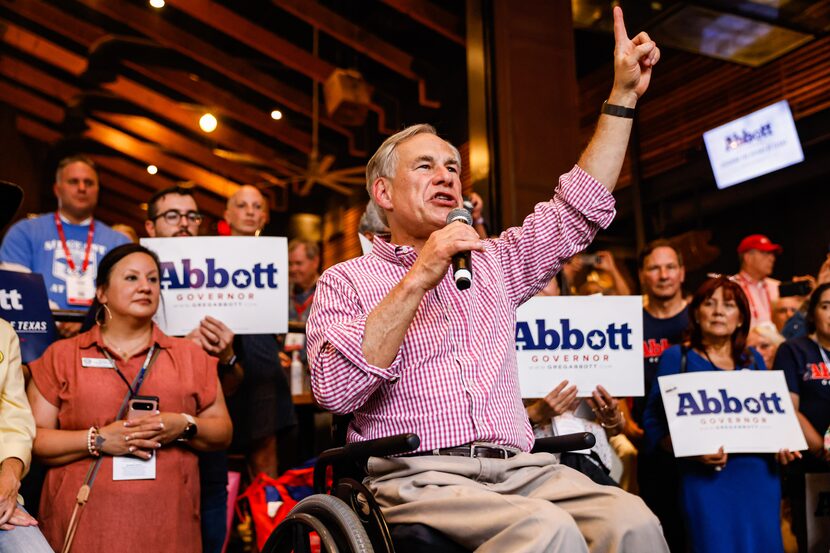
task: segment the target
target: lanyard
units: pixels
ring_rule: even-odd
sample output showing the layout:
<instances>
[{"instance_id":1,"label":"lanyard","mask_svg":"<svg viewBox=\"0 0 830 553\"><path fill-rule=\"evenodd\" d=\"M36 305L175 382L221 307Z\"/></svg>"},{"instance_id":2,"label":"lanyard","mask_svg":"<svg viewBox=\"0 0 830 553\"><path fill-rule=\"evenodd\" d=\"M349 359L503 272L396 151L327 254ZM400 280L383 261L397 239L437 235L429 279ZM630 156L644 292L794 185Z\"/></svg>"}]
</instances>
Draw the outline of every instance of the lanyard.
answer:
<instances>
[{"instance_id":1,"label":"lanyard","mask_svg":"<svg viewBox=\"0 0 830 553\"><path fill-rule=\"evenodd\" d=\"M302 319L304 313L312 303L314 295L313 291L311 294L304 302L300 303L293 301L294 306L297 313L298 318Z\"/></svg>"},{"instance_id":2,"label":"lanyard","mask_svg":"<svg viewBox=\"0 0 830 553\"><path fill-rule=\"evenodd\" d=\"M67 264L72 272L77 272L76 266L69 250L64 232L62 223L56 210L54 214L56 228L64 251L67 262ZM80 274L86 273L89 263L90 253L94 235L94 219L91 220L89 227L86 243L84 257Z\"/></svg>"},{"instance_id":3,"label":"lanyard","mask_svg":"<svg viewBox=\"0 0 830 553\"><path fill-rule=\"evenodd\" d=\"M153 344L148 352L143 364L132 386L121 371L117 366L114 360L105 348L100 348L102 352L111 363L118 375L127 386L130 391L130 397L135 397L138 393L141 387L147 371L148 371L157 356L154 355L157 346Z\"/></svg>"}]
</instances>

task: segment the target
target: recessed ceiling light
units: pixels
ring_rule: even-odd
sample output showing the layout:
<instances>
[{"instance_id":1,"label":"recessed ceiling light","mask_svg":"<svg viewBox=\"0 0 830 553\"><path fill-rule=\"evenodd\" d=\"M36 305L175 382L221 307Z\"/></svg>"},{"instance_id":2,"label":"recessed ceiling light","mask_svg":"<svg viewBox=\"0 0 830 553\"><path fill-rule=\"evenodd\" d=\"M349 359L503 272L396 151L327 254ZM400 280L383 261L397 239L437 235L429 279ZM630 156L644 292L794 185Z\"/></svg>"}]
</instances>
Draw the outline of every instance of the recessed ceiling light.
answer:
<instances>
[{"instance_id":1,"label":"recessed ceiling light","mask_svg":"<svg viewBox=\"0 0 830 553\"><path fill-rule=\"evenodd\" d=\"M150 6L159 9L165 6L165 1L163 0L149 0L149 2Z\"/></svg>"},{"instance_id":2,"label":"recessed ceiling light","mask_svg":"<svg viewBox=\"0 0 830 553\"><path fill-rule=\"evenodd\" d=\"M279 120L282 119L283 115L281 111L276 109L271 112L271 118L275 120Z\"/></svg>"},{"instance_id":3,"label":"recessed ceiling light","mask_svg":"<svg viewBox=\"0 0 830 553\"><path fill-rule=\"evenodd\" d=\"M157 166L151 164L149 165L148 165L146 169L149 174L153 175L157 174L158 170Z\"/></svg>"},{"instance_id":4,"label":"recessed ceiling light","mask_svg":"<svg viewBox=\"0 0 830 553\"><path fill-rule=\"evenodd\" d=\"M218 122L216 118L212 113L206 113L200 118L199 123L200 127L204 132L209 133L213 132L217 128Z\"/></svg>"}]
</instances>

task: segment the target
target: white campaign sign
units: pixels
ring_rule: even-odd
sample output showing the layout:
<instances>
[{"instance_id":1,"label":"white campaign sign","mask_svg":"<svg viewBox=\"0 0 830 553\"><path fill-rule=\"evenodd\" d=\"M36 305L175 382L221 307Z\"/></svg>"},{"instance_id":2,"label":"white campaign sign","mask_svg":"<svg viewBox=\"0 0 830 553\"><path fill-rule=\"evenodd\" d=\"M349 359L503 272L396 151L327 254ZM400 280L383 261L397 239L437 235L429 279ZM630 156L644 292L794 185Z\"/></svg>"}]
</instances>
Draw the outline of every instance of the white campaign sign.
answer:
<instances>
[{"instance_id":1,"label":"white campaign sign","mask_svg":"<svg viewBox=\"0 0 830 553\"><path fill-rule=\"evenodd\" d=\"M644 396L642 336L642 296L562 296L558 297L534 297L517 309L516 343L521 395L527 398L544 397L564 379L577 386L579 397L588 397L599 383L615 396Z\"/></svg>"},{"instance_id":2,"label":"white campaign sign","mask_svg":"<svg viewBox=\"0 0 830 553\"><path fill-rule=\"evenodd\" d=\"M782 371L739 370L735 371L710 371L661 376L658 380L676 457L683 457L716 453L722 445L726 453L774 453L784 448L794 451L805 450L807 446L795 413Z\"/></svg>"},{"instance_id":3,"label":"white campaign sign","mask_svg":"<svg viewBox=\"0 0 830 553\"><path fill-rule=\"evenodd\" d=\"M161 300L155 320L166 334L177 336L185 335L198 326L200 320L209 315L220 320L236 334L266 334L287 332L288 302L287 240L282 237L178 237L174 238L143 238L140 243L157 253L162 263L161 288Z\"/></svg>"}]
</instances>

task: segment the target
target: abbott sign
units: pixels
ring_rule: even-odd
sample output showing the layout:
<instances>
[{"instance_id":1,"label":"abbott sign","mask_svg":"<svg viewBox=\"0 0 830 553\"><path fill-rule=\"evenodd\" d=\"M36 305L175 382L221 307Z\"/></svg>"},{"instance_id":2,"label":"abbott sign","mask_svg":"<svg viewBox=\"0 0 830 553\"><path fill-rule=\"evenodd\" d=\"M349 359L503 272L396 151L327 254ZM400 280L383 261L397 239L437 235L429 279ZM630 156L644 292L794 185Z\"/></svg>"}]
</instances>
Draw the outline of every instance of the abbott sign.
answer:
<instances>
[{"instance_id":1,"label":"abbott sign","mask_svg":"<svg viewBox=\"0 0 830 553\"><path fill-rule=\"evenodd\" d=\"M784 100L704 133L703 137L718 188L723 189L730 186L803 161L804 156L788 102Z\"/></svg>"},{"instance_id":2,"label":"abbott sign","mask_svg":"<svg viewBox=\"0 0 830 553\"><path fill-rule=\"evenodd\" d=\"M155 319L165 333L172 335L185 335L198 326L200 320L208 315L220 320L237 334L256 334L283 333L287 331L288 293L287 268L287 240L280 237L178 237L141 239L142 244L157 253L161 262L161 301Z\"/></svg>"},{"instance_id":3,"label":"abbott sign","mask_svg":"<svg viewBox=\"0 0 830 553\"><path fill-rule=\"evenodd\" d=\"M565 378L577 386L579 397L586 397L600 383L614 396L643 396L642 313L642 300L640 296L564 296L560 297L534 297L518 309L515 342L522 397L543 397Z\"/></svg>"},{"instance_id":4,"label":"abbott sign","mask_svg":"<svg viewBox=\"0 0 830 553\"><path fill-rule=\"evenodd\" d=\"M722 445L726 453L773 453L783 448L793 451L806 449L806 444L794 410L782 371L739 370L735 371L710 371L661 376L658 380L676 457L682 457L715 453Z\"/></svg>"}]
</instances>

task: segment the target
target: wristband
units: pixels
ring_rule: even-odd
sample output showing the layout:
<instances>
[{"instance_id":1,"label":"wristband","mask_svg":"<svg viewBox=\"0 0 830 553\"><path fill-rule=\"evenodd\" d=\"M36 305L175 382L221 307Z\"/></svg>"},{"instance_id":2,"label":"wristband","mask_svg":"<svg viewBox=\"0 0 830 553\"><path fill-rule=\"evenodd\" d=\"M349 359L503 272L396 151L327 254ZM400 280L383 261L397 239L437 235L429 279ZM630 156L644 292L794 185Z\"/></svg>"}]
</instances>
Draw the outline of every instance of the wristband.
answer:
<instances>
[{"instance_id":1,"label":"wristband","mask_svg":"<svg viewBox=\"0 0 830 553\"><path fill-rule=\"evenodd\" d=\"M619 427L625 423L625 417L623 412L619 410L619 416L617 422L611 425L605 423L604 421L600 420L600 426L605 429L614 429Z\"/></svg>"},{"instance_id":2,"label":"wristband","mask_svg":"<svg viewBox=\"0 0 830 553\"><path fill-rule=\"evenodd\" d=\"M89 454L95 457L100 457L100 452L97 447L95 442L98 435L98 427L92 426L88 429L87 438L87 446Z\"/></svg>"},{"instance_id":3,"label":"wristband","mask_svg":"<svg viewBox=\"0 0 830 553\"><path fill-rule=\"evenodd\" d=\"M609 104L606 99L603 103L601 113L604 114L617 117L633 119L636 113L636 109L613 104Z\"/></svg>"}]
</instances>

